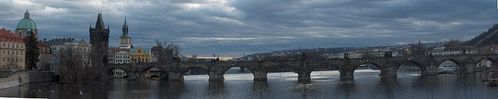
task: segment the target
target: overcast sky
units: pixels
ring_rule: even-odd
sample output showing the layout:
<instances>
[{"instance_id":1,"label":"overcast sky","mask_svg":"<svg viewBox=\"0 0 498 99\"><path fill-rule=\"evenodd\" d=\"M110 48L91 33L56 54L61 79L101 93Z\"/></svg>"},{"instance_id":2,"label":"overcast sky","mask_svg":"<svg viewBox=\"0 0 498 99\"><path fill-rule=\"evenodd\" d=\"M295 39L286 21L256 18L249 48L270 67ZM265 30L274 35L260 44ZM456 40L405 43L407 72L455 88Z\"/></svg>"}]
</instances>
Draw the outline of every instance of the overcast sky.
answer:
<instances>
[{"instance_id":1,"label":"overcast sky","mask_svg":"<svg viewBox=\"0 0 498 99\"><path fill-rule=\"evenodd\" d=\"M440 41L452 39L467 40L485 31L494 24L498 23L498 13L495 0L0 0L0 26L13 30L27 8L31 13L31 18L37 23L40 38L45 38L49 39L65 37L70 37L78 39L89 39L88 27L95 24L97 13L101 10L106 25L109 25L111 33L110 40L110 46L118 46L119 35L121 35L121 27L125 18L128 20L130 35L135 46L149 48L158 40L176 43L182 47L182 54L187 55L196 54L202 56L209 56L213 54L219 54L227 56L240 56L244 53L266 52L275 50L305 48L348 47L357 47L413 43L419 41Z\"/></svg>"}]
</instances>

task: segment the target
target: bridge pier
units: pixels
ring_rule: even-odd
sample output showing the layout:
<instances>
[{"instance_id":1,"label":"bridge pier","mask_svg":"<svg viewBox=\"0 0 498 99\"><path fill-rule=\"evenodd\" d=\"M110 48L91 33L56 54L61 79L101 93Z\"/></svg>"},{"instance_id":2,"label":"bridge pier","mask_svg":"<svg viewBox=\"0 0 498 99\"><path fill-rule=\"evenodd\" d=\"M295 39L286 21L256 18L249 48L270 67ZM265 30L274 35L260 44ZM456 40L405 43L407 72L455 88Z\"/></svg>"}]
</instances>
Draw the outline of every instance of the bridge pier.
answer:
<instances>
[{"instance_id":1,"label":"bridge pier","mask_svg":"<svg viewBox=\"0 0 498 99\"><path fill-rule=\"evenodd\" d=\"M167 72L165 73L166 72L161 72L160 75L161 78L159 79L164 80L168 80L169 77L168 76Z\"/></svg>"},{"instance_id":2,"label":"bridge pier","mask_svg":"<svg viewBox=\"0 0 498 99\"><path fill-rule=\"evenodd\" d=\"M468 64L465 64L460 68L464 70L461 70L463 74L464 73L473 73L475 71L475 67L476 65L472 63Z\"/></svg>"},{"instance_id":3,"label":"bridge pier","mask_svg":"<svg viewBox=\"0 0 498 99\"><path fill-rule=\"evenodd\" d=\"M168 72L168 76L167 74L168 78L168 81L183 81L184 80L183 75L181 72Z\"/></svg>"},{"instance_id":4,"label":"bridge pier","mask_svg":"<svg viewBox=\"0 0 498 99\"><path fill-rule=\"evenodd\" d=\"M439 66L427 66L424 71L423 69L421 72L421 76L433 76L437 75L437 67Z\"/></svg>"},{"instance_id":5,"label":"bridge pier","mask_svg":"<svg viewBox=\"0 0 498 99\"><path fill-rule=\"evenodd\" d=\"M352 80L354 79L354 74L353 76L354 70L355 69L339 69L340 75L340 80L342 81L349 80L347 81Z\"/></svg>"},{"instance_id":6,"label":"bridge pier","mask_svg":"<svg viewBox=\"0 0 498 99\"><path fill-rule=\"evenodd\" d=\"M255 71L253 72L254 80L255 81L267 81L267 72L265 71Z\"/></svg>"},{"instance_id":7,"label":"bridge pier","mask_svg":"<svg viewBox=\"0 0 498 99\"><path fill-rule=\"evenodd\" d=\"M127 79L130 80L139 80L140 79L140 75L136 73L127 73L127 77L128 75Z\"/></svg>"},{"instance_id":8,"label":"bridge pier","mask_svg":"<svg viewBox=\"0 0 498 99\"><path fill-rule=\"evenodd\" d=\"M312 71L299 71L297 72L298 74L298 83L301 83L306 84L311 83L311 76L310 75Z\"/></svg>"},{"instance_id":9,"label":"bridge pier","mask_svg":"<svg viewBox=\"0 0 498 99\"><path fill-rule=\"evenodd\" d=\"M393 67L395 66L391 67L381 68L381 72L379 76L382 78L396 78L397 76L397 72L395 68Z\"/></svg>"},{"instance_id":10,"label":"bridge pier","mask_svg":"<svg viewBox=\"0 0 498 99\"><path fill-rule=\"evenodd\" d=\"M210 72L208 73L209 79L209 81L212 82L223 82L224 81L224 77L222 73L214 72Z\"/></svg>"}]
</instances>

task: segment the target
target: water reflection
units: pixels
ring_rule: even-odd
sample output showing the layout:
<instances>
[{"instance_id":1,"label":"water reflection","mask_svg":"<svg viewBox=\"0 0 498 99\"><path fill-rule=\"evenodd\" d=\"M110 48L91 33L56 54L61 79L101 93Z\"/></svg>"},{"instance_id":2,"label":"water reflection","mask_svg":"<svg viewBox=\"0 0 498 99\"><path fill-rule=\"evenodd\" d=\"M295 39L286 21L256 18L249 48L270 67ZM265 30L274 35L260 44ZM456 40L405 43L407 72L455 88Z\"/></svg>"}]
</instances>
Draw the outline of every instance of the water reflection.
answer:
<instances>
[{"instance_id":1,"label":"water reflection","mask_svg":"<svg viewBox=\"0 0 498 99\"><path fill-rule=\"evenodd\" d=\"M325 99L329 98L346 99L421 99L425 98L432 99L495 99L498 95L498 89L482 86L480 74L465 74L461 75L453 74L447 74L435 76L403 75L396 78L381 79L376 72L363 71L356 74L353 82L346 83L338 78L338 72L334 71L318 71L319 75L312 75L312 84L301 84L295 83L297 76L291 73L271 74L267 82L256 82L244 79L228 79L223 82L209 82L206 77L196 77L180 82L173 82L153 80L139 81L129 81L125 79L115 79L108 82L82 85L78 84L36 83L0 90L0 96L29 97L47 97L53 99L100 99L104 98L115 99L197 99L201 98L218 99L232 98L243 99L277 99L281 98L290 99ZM236 77L252 77L252 74L236 74ZM230 73L227 77L234 77Z\"/></svg>"},{"instance_id":2,"label":"water reflection","mask_svg":"<svg viewBox=\"0 0 498 99\"><path fill-rule=\"evenodd\" d=\"M317 91L316 86L315 86L312 84L298 84L295 90L294 91L294 92L297 96L298 97L302 99L316 99L316 96L319 94L321 94L321 92Z\"/></svg>"},{"instance_id":3,"label":"water reflection","mask_svg":"<svg viewBox=\"0 0 498 99\"><path fill-rule=\"evenodd\" d=\"M184 89L186 88L184 82L173 82L165 81L160 84L160 91L159 91L162 98L171 99L177 99L181 98L184 94L186 90Z\"/></svg>"},{"instance_id":4,"label":"water reflection","mask_svg":"<svg viewBox=\"0 0 498 99\"><path fill-rule=\"evenodd\" d=\"M267 95L271 94L271 90L270 92L269 90L268 86L269 87L267 82L263 81L254 81L251 89L251 96L256 99L263 99L265 95L266 97Z\"/></svg>"},{"instance_id":5,"label":"water reflection","mask_svg":"<svg viewBox=\"0 0 498 99\"><path fill-rule=\"evenodd\" d=\"M225 86L224 82L209 82L208 85L208 90L207 88L209 99L224 99L225 90Z\"/></svg>"},{"instance_id":6,"label":"water reflection","mask_svg":"<svg viewBox=\"0 0 498 99\"><path fill-rule=\"evenodd\" d=\"M377 86L380 88L375 88L372 90L370 91L375 92L376 92L376 94L382 95L378 98L387 99L396 99L394 94L395 90L395 88L398 88L399 86L398 82L399 83L397 78L382 78L377 84Z\"/></svg>"},{"instance_id":7,"label":"water reflection","mask_svg":"<svg viewBox=\"0 0 498 99\"><path fill-rule=\"evenodd\" d=\"M339 96L336 98L345 99L355 99L352 97L356 96L356 90L357 92L356 84L354 83L341 83L337 85L335 89L337 90L336 93Z\"/></svg>"}]
</instances>

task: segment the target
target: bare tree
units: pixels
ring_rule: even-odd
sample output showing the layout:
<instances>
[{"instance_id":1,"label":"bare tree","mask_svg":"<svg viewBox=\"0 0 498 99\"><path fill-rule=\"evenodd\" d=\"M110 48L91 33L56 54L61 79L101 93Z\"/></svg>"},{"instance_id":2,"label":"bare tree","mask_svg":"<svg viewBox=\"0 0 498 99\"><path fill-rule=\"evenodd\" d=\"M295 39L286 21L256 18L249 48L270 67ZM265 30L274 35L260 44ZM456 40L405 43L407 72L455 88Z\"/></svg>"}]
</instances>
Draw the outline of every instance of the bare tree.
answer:
<instances>
[{"instance_id":1,"label":"bare tree","mask_svg":"<svg viewBox=\"0 0 498 99\"><path fill-rule=\"evenodd\" d=\"M161 64L165 64L180 60L180 56L179 54L180 50L181 50L179 46L175 44L166 42L161 42L158 40L156 40L156 44L158 44L152 48L157 52L153 53L154 54L155 54L157 58L157 63Z\"/></svg>"},{"instance_id":2,"label":"bare tree","mask_svg":"<svg viewBox=\"0 0 498 99\"><path fill-rule=\"evenodd\" d=\"M58 70L59 73L61 78L59 82L62 83L74 83L82 81L82 78L86 76L87 75L82 75L87 71L85 70L84 69L84 64L86 63L84 60L84 59L80 53L71 48L67 48L60 51L59 52L58 56L57 56L59 61Z\"/></svg>"}]
</instances>

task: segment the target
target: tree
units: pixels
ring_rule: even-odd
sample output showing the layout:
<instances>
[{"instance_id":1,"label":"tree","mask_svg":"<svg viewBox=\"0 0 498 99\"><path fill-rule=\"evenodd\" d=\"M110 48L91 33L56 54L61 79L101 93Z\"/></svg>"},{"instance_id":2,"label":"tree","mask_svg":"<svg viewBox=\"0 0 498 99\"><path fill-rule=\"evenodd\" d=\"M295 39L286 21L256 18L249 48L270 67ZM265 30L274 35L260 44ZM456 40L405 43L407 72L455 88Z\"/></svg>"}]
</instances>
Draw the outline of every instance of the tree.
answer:
<instances>
[{"instance_id":1,"label":"tree","mask_svg":"<svg viewBox=\"0 0 498 99\"><path fill-rule=\"evenodd\" d=\"M36 66L37 62L39 61L38 58L40 54L38 46L38 41L36 35L36 34L31 31L30 30L31 35L24 38L24 40L26 43L26 54L25 52L26 60L26 70L32 70L37 67Z\"/></svg>"},{"instance_id":2,"label":"tree","mask_svg":"<svg viewBox=\"0 0 498 99\"><path fill-rule=\"evenodd\" d=\"M87 53L81 52L74 48L69 47L59 51L56 57L57 57L60 62L58 64L58 70L60 77L59 83L84 83L93 81L98 80L99 74L100 71L97 71L95 67L99 67L97 66L89 66L90 64L89 58Z\"/></svg>"},{"instance_id":3,"label":"tree","mask_svg":"<svg viewBox=\"0 0 498 99\"><path fill-rule=\"evenodd\" d=\"M82 62L79 56L79 55L74 53L73 49L69 48L65 48L67 49L61 49L57 55L59 62L58 66L58 70L60 77L60 83L73 83L77 81L77 75L79 71L79 66Z\"/></svg>"},{"instance_id":4,"label":"tree","mask_svg":"<svg viewBox=\"0 0 498 99\"><path fill-rule=\"evenodd\" d=\"M459 47L463 45L463 42L462 42L458 40L453 39L449 41L444 44L446 47L450 48L454 48Z\"/></svg>"},{"instance_id":5,"label":"tree","mask_svg":"<svg viewBox=\"0 0 498 99\"><path fill-rule=\"evenodd\" d=\"M166 42L161 42L157 40L156 39L156 43L157 45L152 48L157 52L152 53L155 54L156 54L158 64L165 64L170 63L174 61L179 61L179 54L180 50L181 50L179 46L175 44Z\"/></svg>"}]
</instances>

